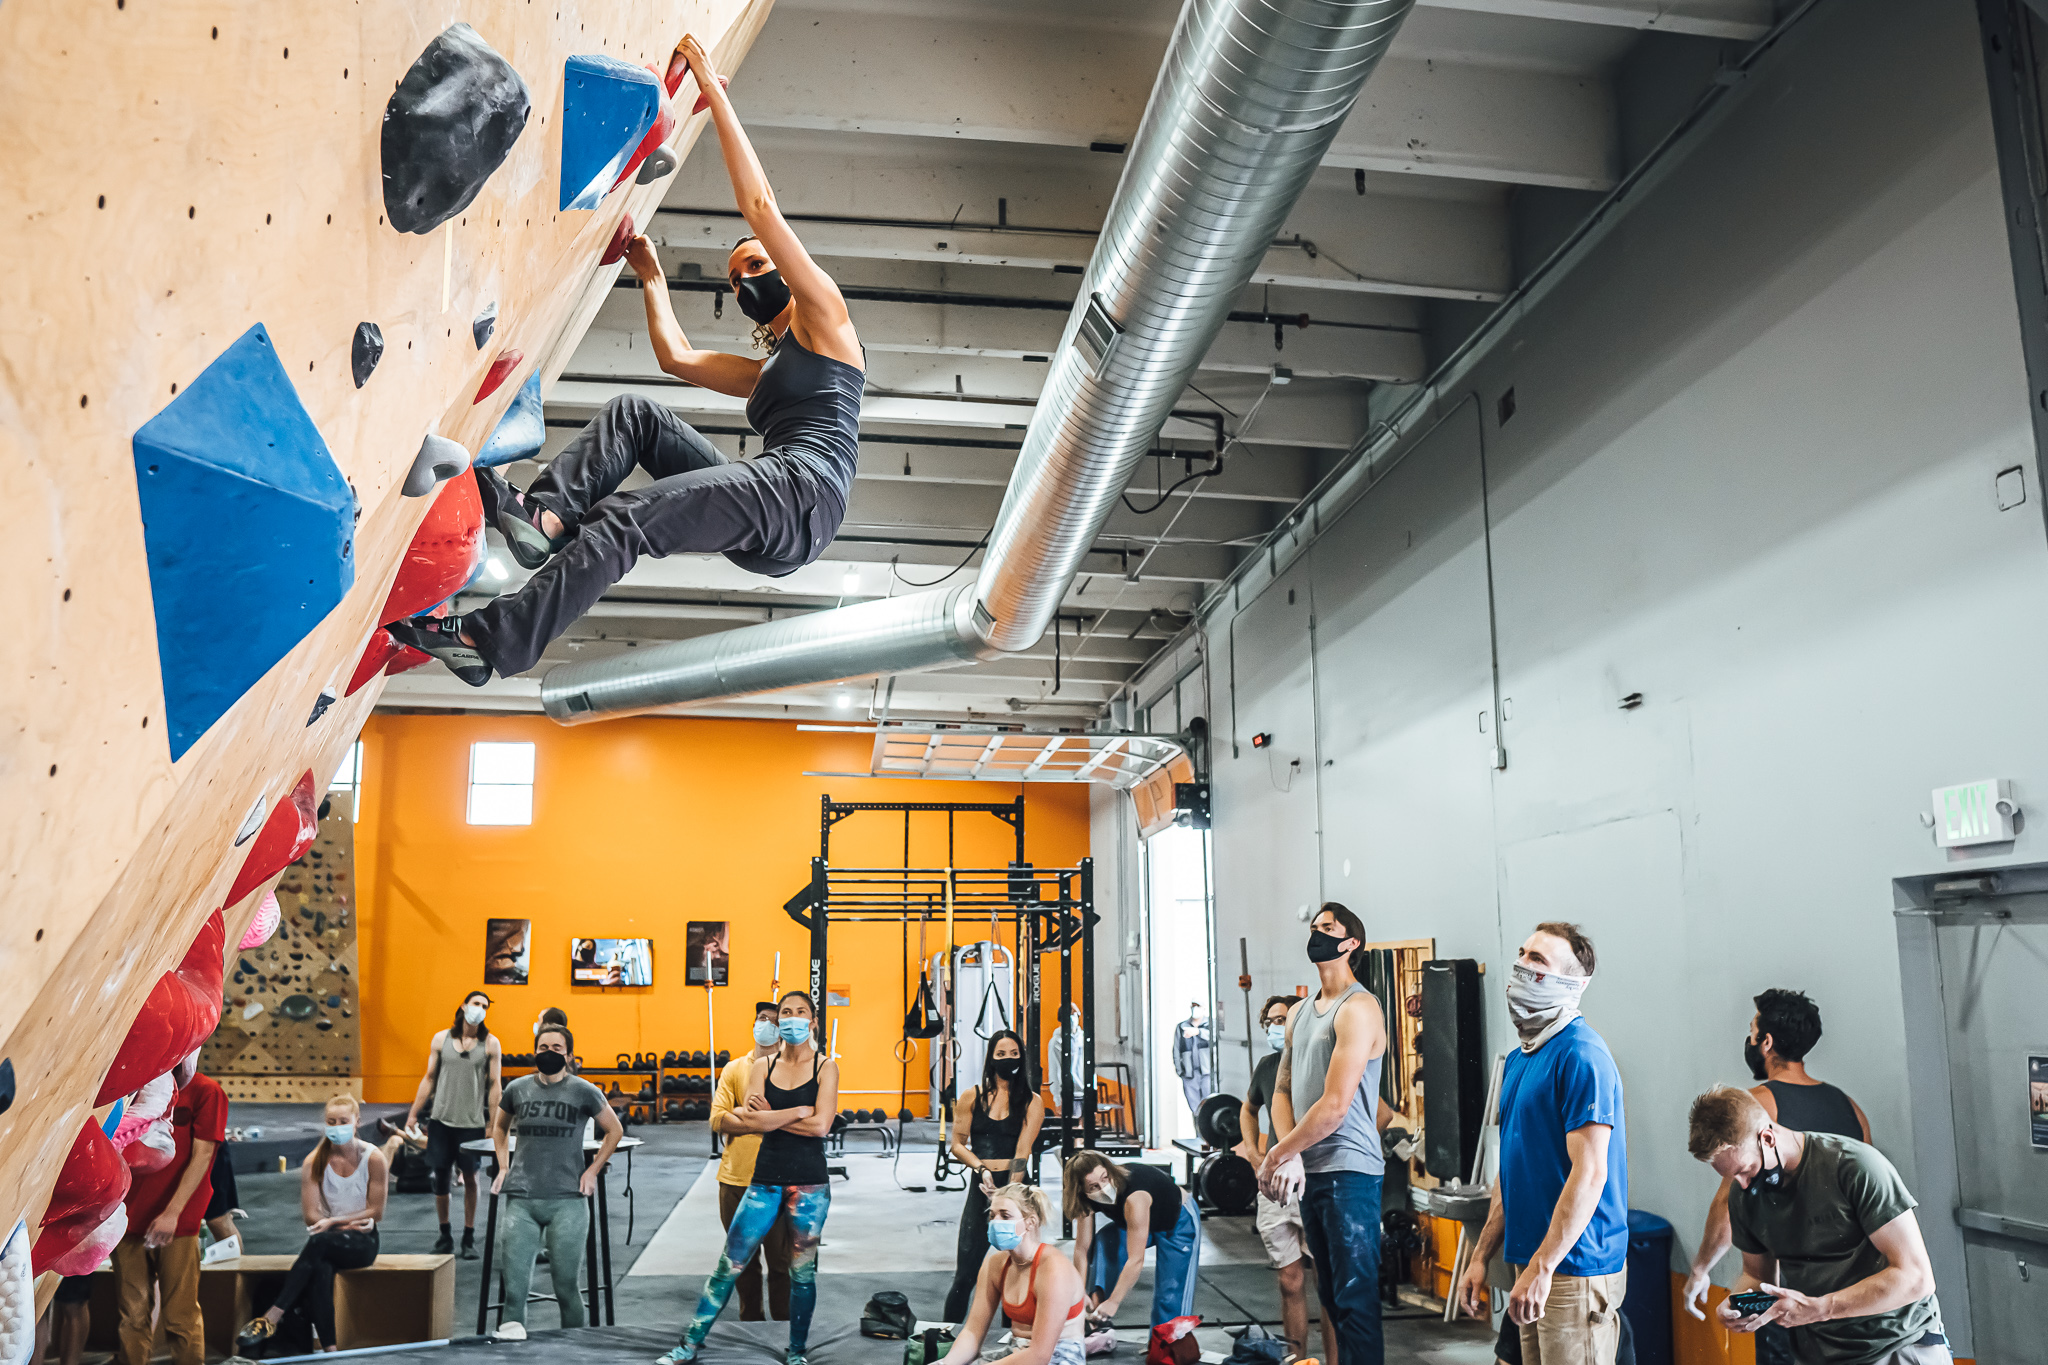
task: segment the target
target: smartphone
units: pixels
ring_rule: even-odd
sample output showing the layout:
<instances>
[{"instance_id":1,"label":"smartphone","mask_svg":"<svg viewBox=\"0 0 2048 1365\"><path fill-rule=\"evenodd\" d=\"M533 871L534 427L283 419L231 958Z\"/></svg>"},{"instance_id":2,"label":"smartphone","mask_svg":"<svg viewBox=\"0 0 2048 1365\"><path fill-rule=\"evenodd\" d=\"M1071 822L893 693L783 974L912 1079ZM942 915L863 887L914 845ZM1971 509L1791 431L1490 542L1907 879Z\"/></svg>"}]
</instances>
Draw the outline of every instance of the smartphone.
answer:
<instances>
[{"instance_id":1,"label":"smartphone","mask_svg":"<svg viewBox=\"0 0 2048 1365\"><path fill-rule=\"evenodd\" d=\"M1759 1290L1752 1290L1729 1295L1729 1301L1738 1312L1745 1316L1754 1316L1764 1313L1777 1301L1777 1297Z\"/></svg>"}]
</instances>

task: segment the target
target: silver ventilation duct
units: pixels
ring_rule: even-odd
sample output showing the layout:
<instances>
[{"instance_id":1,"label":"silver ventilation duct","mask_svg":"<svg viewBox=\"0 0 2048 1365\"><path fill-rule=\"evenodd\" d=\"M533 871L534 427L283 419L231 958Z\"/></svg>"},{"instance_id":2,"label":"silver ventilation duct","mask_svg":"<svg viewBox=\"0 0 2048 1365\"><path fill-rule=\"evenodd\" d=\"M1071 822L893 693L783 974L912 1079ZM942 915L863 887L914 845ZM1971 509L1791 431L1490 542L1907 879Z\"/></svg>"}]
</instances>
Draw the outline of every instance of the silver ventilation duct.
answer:
<instances>
[{"instance_id":1,"label":"silver ventilation duct","mask_svg":"<svg viewBox=\"0 0 2048 1365\"><path fill-rule=\"evenodd\" d=\"M552 669L542 683L542 701L551 717L569 722L886 673L914 671L1031 648L1042 636L1103 524L1399 27L1414 0L1187 0L1179 20L1006 492L978 578L971 585L862 604Z\"/></svg>"}]
</instances>

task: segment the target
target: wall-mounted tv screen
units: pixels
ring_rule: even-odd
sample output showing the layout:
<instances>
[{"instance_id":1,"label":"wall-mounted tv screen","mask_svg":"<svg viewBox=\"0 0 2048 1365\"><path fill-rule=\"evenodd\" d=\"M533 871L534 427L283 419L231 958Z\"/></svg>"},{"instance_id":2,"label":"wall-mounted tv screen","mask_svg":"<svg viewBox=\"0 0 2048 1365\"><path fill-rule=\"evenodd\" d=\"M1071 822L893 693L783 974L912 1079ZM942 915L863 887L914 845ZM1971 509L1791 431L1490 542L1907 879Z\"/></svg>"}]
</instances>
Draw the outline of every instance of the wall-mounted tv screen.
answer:
<instances>
[{"instance_id":1,"label":"wall-mounted tv screen","mask_svg":"<svg viewBox=\"0 0 2048 1365\"><path fill-rule=\"evenodd\" d=\"M571 983L585 985L646 987L652 985L652 963L651 940L642 938L573 938L572 942Z\"/></svg>"}]
</instances>

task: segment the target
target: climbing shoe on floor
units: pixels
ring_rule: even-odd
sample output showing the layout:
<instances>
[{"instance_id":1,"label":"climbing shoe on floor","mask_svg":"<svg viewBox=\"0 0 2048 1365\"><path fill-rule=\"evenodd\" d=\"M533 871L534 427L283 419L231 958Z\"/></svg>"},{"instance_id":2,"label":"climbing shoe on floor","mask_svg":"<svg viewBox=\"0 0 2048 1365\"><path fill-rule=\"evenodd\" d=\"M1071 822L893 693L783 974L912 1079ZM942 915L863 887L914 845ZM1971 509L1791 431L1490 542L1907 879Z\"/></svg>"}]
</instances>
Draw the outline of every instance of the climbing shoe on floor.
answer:
<instances>
[{"instance_id":1,"label":"climbing shoe on floor","mask_svg":"<svg viewBox=\"0 0 2048 1365\"><path fill-rule=\"evenodd\" d=\"M420 616L392 622L386 628L398 642L418 650L440 661L464 683L473 687L482 687L490 680L492 670L475 648L462 642L460 636L463 617L458 614L442 618Z\"/></svg>"},{"instance_id":2,"label":"climbing shoe on floor","mask_svg":"<svg viewBox=\"0 0 2048 1365\"><path fill-rule=\"evenodd\" d=\"M539 503L530 500L493 469L477 469L478 484L485 502L485 513L501 531L515 560L526 569L538 569L567 544L568 537L551 538L538 526L543 509Z\"/></svg>"},{"instance_id":3,"label":"climbing shoe on floor","mask_svg":"<svg viewBox=\"0 0 2048 1365\"><path fill-rule=\"evenodd\" d=\"M523 1324L518 1322L502 1322L491 1334L492 1340L511 1342L527 1340L527 1333Z\"/></svg>"},{"instance_id":4,"label":"climbing shoe on floor","mask_svg":"<svg viewBox=\"0 0 2048 1365\"><path fill-rule=\"evenodd\" d=\"M238 1354L253 1359L259 1358L276 1331L275 1325L266 1317L259 1316L250 1320L236 1337L236 1349Z\"/></svg>"}]
</instances>

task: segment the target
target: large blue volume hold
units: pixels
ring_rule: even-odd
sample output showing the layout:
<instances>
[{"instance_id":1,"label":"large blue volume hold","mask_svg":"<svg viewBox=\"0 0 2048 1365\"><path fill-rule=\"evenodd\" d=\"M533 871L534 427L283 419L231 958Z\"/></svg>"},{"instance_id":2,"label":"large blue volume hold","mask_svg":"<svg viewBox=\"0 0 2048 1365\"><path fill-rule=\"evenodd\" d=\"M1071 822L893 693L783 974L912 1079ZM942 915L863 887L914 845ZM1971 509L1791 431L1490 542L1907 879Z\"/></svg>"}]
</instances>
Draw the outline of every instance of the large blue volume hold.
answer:
<instances>
[{"instance_id":1,"label":"large blue volume hold","mask_svg":"<svg viewBox=\"0 0 2048 1365\"><path fill-rule=\"evenodd\" d=\"M664 94L660 82L651 71L608 56L579 54L566 61L559 209L593 209L600 204L656 117Z\"/></svg>"},{"instance_id":2,"label":"large blue volume hold","mask_svg":"<svg viewBox=\"0 0 2048 1365\"><path fill-rule=\"evenodd\" d=\"M171 756L175 761L338 604L352 584L356 499L283 368L265 328L259 323L237 340L133 437L133 453L146 547Z\"/></svg>"},{"instance_id":3,"label":"large blue volume hold","mask_svg":"<svg viewBox=\"0 0 2048 1365\"><path fill-rule=\"evenodd\" d=\"M535 372L522 386L500 421L479 450L472 463L479 467L493 467L536 456L542 448L546 435L539 373Z\"/></svg>"}]
</instances>

